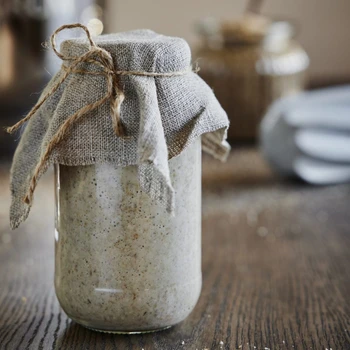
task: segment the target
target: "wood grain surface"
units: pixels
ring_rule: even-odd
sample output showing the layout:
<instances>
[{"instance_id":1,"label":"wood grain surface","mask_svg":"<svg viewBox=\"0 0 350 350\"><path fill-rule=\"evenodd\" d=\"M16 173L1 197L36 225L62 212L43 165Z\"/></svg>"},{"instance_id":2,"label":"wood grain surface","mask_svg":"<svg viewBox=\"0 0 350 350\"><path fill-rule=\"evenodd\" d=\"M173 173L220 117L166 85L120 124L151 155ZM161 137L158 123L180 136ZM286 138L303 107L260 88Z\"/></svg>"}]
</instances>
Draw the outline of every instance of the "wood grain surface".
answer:
<instances>
[{"instance_id":1,"label":"wood grain surface","mask_svg":"<svg viewBox=\"0 0 350 350\"><path fill-rule=\"evenodd\" d=\"M284 182L273 176L254 149L240 149L233 152L227 164L220 164L208 158L204 158L203 185L203 288L198 305L187 320L166 331L142 335L115 335L93 332L70 321L60 308L55 295L53 284L54 265L53 188L52 173L45 176L38 188L32 213L28 221L16 231L10 232L8 222L9 191L8 186L8 168L3 165L0 175L0 349L113 349L176 350L249 349L253 350L280 349L326 349L339 350L350 349L350 313L349 306L350 284L350 189L348 185L328 187L314 187L296 182Z\"/></svg>"}]
</instances>

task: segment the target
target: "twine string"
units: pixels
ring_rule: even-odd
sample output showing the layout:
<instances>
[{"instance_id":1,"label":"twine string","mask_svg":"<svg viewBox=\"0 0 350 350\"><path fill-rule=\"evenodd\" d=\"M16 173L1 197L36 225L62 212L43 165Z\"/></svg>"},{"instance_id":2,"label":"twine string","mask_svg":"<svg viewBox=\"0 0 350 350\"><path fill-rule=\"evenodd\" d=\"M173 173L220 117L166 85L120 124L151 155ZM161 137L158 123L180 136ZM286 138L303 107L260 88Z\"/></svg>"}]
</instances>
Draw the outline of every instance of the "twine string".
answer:
<instances>
[{"instance_id":1,"label":"twine string","mask_svg":"<svg viewBox=\"0 0 350 350\"><path fill-rule=\"evenodd\" d=\"M125 98L123 91L120 86L119 80L119 76L128 75L132 75L152 77L171 77L183 75L192 72L199 72L198 66L193 71L192 67L183 71L167 72L126 71L120 70L115 70L113 60L111 54L104 49L96 45L88 28L80 23L64 25L55 30L50 39L52 49L59 58L64 61L73 61L69 66L62 64L63 75L55 85L39 101L24 118L14 125L6 129L8 133L13 133L34 116L39 109L58 89L69 76L71 73L80 74L88 74L101 75L106 78L107 90L106 94L100 99L83 107L67 118L54 135L50 141L45 151L41 156L30 182L28 191L23 199L26 204L31 205L33 200L33 195L38 181L41 174L44 170L52 152L57 145L62 141L73 124L82 117L100 106L109 100L110 102L112 124L115 134L120 137L125 137L125 131L121 121L120 114L121 105ZM85 53L79 56L71 57L66 56L57 50L56 41L56 37L58 33L66 29L72 29L75 28L80 28L85 31L89 44L89 50ZM90 63L102 69L99 71L90 71L78 68L81 63Z\"/></svg>"}]
</instances>

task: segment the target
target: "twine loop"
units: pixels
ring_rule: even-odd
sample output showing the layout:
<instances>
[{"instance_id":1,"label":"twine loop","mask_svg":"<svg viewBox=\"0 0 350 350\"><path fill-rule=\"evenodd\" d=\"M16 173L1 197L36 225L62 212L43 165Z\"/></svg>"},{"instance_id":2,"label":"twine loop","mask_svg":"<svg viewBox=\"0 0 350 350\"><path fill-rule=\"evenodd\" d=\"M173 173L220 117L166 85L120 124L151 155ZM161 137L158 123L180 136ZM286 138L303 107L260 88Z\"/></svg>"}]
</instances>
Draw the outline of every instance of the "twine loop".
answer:
<instances>
[{"instance_id":1,"label":"twine loop","mask_svg":"<svg viewBox=\"0 0 350 350\"><path fill-rule=\"evenodd\" d=\"M66 135L70 127L80 118L103 104L109 100L110 103L112 123L115 134L120 137L125 137L125 131L120 116L120 107L125 98L123 91L120 86L119 81L119 76L126 75L135 75L153 77L170 77L183 75L192 72L198 72L198 68L193 69L190 67L183 71L161 73L157 72L133 71L121 71L115 69L111 54L106 50L96 45L88 28L80 23L64 25L55 30L50 39L52 49L59 58L64 61L71 61L70 65L62 64L63 75L59 80L51 89L31 110L26 116L13 126L6 129L8 133L13 133L34 116L40 107L44 104L46 100L54 94L70 74L91 74L104 76L106 78L107 90L106 94L100 99L83 107L66 119L52 138L36 167L30 182L29 190L23 200L29 205L32 205L33 194L40 176L45 169L46 164L53 150L62 140ZM67 57L57 50L56 41L56 37L58 33L66 29L72 29L75 28L80 28L85 31L89 44L89 50L85 53L79 56L73 57ZM100 69L95 71L79 68L80 63L89 63L96 66Z\"/></svg>"},{"instance_id":2,"label":"twine loop","mask_svg":"<svg viewBox=\"0 0 350 350\"><path fill-rule=\"evenodd\" d=\"M90 50L97 47L91 36L89 29L85 26L79 23L75 23L77 24L67 24L62 26L55 30L55 31L51 36L50 38L51 46L56 55L63 60L70 60L79 59L79 56L75 57L69 57L65 56L60 52L57 50L56 41L56 37L58 33L66 29L80 28L84 30L88 39L90 46Z\"/></svg>"}]
</instances>

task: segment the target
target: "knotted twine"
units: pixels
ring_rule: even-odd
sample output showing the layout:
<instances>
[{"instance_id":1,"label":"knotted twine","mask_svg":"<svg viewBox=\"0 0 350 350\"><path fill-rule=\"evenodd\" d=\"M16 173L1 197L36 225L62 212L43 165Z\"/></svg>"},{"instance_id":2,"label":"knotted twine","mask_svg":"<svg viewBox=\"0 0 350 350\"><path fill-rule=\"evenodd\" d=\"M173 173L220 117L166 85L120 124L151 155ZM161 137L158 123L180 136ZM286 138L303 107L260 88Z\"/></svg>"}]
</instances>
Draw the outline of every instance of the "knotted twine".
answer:
<instances>
[{"instance_id":1,"label":"knotted twine","mask_svg":"<svg viewBox=\"0 0 350 350\"><path fill-rule=\"evenodd\" d=\"M27 204L31 205L33 198L33 194L37 185L39 174L41 173L53 150L62 140L66 135L68 130L78 119L110 100L111 115L113 128L116 135L121 137L125 137L125 132L120 117L120 107L125 97L123 91L119 85L118 80L118 76L123 75L133 75L155 77L170 77L183 75L193 70L192 67L182 71L163 73L140 71L130 71L116 70L110 53L104 49L96 45L88 28L80 23L61 25L50 37L51 46L56 55L62 60L74 61L69 67L63 66L65 72L59 81L52 88L31 110L27 116L11 127L6 128L7 132L11 134L19 129L25 123L31 119L48 98L54 94L61 85L68 77L72 73L99 75L105 76L107 81L107 94L100 99L83 107L66 119L51 140L36 167L34 174L31 179L29 189L23 200ZM80 28L84 30L87 36L90 45L89 50L83 55L76 57L68 57L59 52L56 47L56 35L65 29L73 29ZM90 63L100 67L102 71L91 71L76 68L82 63ZM101 60L99 61L94 58L96 56ZM193 71L198 72L198 67Z\"/></svg>"}]
</instances>

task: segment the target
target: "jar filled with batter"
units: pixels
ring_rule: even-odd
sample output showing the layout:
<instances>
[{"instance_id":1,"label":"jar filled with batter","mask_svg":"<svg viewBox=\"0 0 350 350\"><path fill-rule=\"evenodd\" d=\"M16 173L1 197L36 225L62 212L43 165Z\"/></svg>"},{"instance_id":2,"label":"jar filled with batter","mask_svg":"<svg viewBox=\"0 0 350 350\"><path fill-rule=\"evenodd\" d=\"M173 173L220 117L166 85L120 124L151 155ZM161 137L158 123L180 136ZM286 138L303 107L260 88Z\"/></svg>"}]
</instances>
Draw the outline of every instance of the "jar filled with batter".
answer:
<instances>
[{"instance_id":1,"label":"jar filled with batter","mask_svg":"<svg viewBox=\"0 0 350 350\"><path fill-rule=\"evenodd\" d=\"M196 305L201 288L201 144L199 138L180 155L169 162L171 179L174 189L181 200L177 201L175 216L169 216L163 207L152 201L148 195L142 191L138 182L136 166L120 167L108 163L84 166L56 166L56 252L55 281L56 293L62 307L70 318L90 328L108 331L131 332L140 332L161 329L171 326L185 319Z\"/></svg>"},{"instance_id":2,"label":"jar filled with batter","mask_svg":"<svg viewBox=\"0 0 350 350\"><path fill-rule=\"evenodd\" d=\"M10 214L11 226L15 228L26 219L33 202L35 188L41 176L51 164L55 167L56 208L55 223L55 289L60 305L68 316L79 324L97 331L121 333L143 333L168 328L184 320L195 307L201 291L201 154L202 150L224 161L230 149L226 141L228 119L212 91L197 74L197 70L191 64L191 50L184 39L161 35L149 30L142 30L92 37L88 29L79 23L58 28L51 38L52 49L63 62L61 70L54 76L29 114L9 130L13 131L27 122L12 164L11 181L12 202ZM85 31L87 37L65 40L58 51L55 44L55 36L63 29L79 28Z\"/></svg>"}]
</instances>

